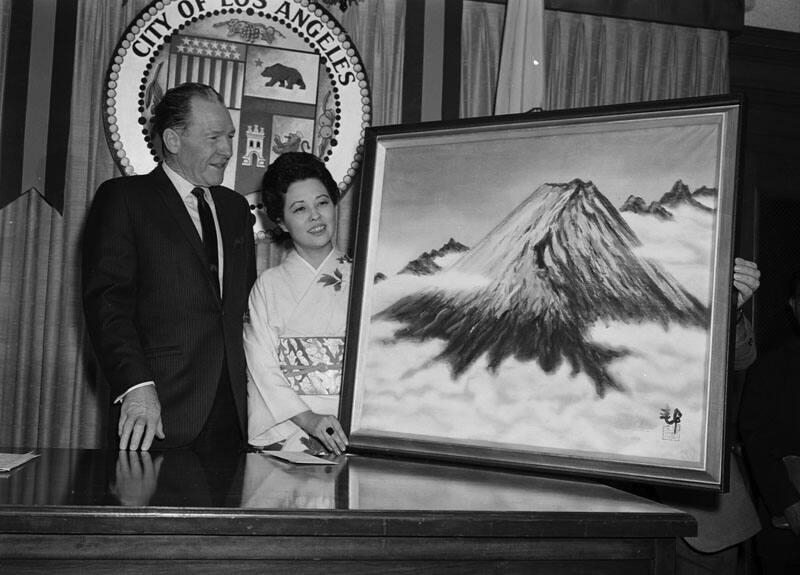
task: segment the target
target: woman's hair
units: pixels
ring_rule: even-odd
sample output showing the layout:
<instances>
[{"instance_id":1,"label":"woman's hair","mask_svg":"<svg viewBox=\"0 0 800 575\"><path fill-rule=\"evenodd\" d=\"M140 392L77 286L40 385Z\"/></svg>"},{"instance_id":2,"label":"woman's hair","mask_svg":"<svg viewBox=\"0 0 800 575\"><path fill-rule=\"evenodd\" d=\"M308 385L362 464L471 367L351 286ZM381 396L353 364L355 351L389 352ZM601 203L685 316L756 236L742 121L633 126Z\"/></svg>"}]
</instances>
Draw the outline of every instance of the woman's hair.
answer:
<instances>
[{"instance_id":1,"label":"woman's hair","mask_svg":"<svg viewBox=\"0 0 800 575\"><path fill-rule=\"evenodd\" d=\"M322 161L311 153L303 152L287 152L280 155L273 163L269 165L263 177L261 189L262 200L269 218L276 224L282 222L285 203L285 197L289 187L296 182L311 179L317 179L323 184L333 204L337 204L340 196L338 188L332 176ZM290 235L278 226L270 232L273 241L277 243L286 244L292 243Z\"/></svg>"}]
</instances>

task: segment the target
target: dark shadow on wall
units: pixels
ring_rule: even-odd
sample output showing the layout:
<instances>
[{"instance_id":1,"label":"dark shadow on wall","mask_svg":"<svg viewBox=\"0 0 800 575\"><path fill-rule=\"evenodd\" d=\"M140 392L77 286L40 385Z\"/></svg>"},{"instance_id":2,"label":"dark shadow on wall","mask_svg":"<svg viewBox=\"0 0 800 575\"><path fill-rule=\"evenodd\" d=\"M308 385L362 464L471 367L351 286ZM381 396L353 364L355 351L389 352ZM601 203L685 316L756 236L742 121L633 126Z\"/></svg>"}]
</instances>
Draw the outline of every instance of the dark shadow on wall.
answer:
<instances>
[{"instance_id":1,"label":"dark shadow on wall","mask_svg":"<svg viewBox=\"0 0 800 575\"><path fill-rule=\"evenodd\" d=\"M762 273L762 282L757 296L756 318L757 338L760 343L760 352L775 347L788 338L792 332L791 316L788 310L788 284L792 275L800 270L800 193L797 198L790 198L762 196L759 203L758 263ZM796 177L792 181L798 181Z\"/></svg>"}]
</instances>

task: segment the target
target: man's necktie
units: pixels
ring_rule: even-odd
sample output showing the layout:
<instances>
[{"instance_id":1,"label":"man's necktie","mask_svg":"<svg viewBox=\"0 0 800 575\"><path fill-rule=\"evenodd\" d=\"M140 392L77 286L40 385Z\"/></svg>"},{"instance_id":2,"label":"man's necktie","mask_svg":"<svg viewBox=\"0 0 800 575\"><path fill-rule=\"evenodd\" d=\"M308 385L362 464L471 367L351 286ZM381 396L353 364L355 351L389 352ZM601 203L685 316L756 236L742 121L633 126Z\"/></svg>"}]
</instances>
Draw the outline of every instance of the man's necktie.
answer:
<instances>
[{"instance_id":1,"label":"man's necktie","mask_svg":"<svg viewBox=\"0 0 800 575\"><path fill-rule=\"evenodd\" d=\"M197 187L192 190L192 194L196 196L200 218L202 231L202 237L207 257L209 263L211 276L218 295L219 295L219 266L216 229L210 207L204 196L204 188Z\"/></svg>"}]
</instances>

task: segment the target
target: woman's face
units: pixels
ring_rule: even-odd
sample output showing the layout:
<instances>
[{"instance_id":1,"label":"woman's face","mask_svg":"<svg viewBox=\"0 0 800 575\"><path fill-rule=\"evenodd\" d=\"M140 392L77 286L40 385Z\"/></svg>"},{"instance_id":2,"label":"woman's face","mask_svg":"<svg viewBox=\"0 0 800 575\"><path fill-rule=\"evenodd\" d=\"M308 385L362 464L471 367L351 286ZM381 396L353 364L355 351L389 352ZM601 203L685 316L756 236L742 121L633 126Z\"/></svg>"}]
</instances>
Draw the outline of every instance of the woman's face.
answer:
<instances>
[{"instance_id":1,"label":"woman's face","mask_svg":"<svg viewBox=\"0 0 800 575\"><path fill-rule=\"evenodd\" d=\"M324 185L315 178L293 182L287 190L284 203L282 229L290 234L295 248L299 254L316 267L326 257L333 247L333 239L336 229L336 209Z\"/></svg>"}]
</instances>

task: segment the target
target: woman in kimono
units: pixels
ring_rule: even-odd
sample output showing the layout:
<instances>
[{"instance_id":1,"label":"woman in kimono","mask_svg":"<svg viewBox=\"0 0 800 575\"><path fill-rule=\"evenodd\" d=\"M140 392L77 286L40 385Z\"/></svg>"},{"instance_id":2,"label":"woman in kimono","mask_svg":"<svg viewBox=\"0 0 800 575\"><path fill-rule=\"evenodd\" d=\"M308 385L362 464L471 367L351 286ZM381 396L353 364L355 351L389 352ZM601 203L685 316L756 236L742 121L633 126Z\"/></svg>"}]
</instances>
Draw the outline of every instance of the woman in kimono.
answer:
<instances>
[{"instance_id":1,"label":"woman in kimono","mask_svg":"<svg viewBox=\"0 0 800 575\"><path fill-rule=\"evenodd\" d=\"M346 255L334 248L339 190L323 162L310 153L291 152L282 154L267 168L262 183L262 195L268 216L278 227L273 234L273 241L286 242L293 247L281 264L264 271L253 286L249 300L249 320L244 327L244 346L248 367L248 391L249 443L255 447L296 451L316 451L319 447L309 436L321 444L325 451L339 455L345 450L348 440L337 418L351 264Z\"/></svg>"}]
</instances>

